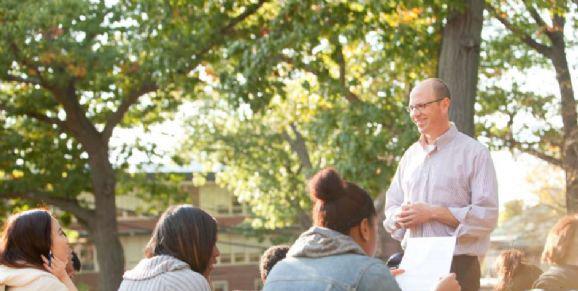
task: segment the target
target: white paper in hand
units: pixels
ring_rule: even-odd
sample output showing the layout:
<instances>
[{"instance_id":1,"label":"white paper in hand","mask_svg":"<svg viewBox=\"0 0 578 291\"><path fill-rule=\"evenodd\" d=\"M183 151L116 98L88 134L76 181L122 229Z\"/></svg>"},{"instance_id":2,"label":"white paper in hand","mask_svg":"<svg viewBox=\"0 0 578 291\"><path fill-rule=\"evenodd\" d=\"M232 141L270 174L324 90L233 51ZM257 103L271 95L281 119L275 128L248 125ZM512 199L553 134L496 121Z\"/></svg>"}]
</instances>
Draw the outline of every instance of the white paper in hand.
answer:
<instances>
[{"instance_id":1,"label":"white paper in hand","mask_svg":"<svg viewBox=\"0 0 578 291\"><path fill-rule=\"evenodd\" d=\"M402 261L399 268L406 271L402 274L394 277L403 291L429 291L434 290L440 278L449 274L450 269L456 242L456 237L423 237L419 238L408 238Z\"/></svg>"}]
</instances>

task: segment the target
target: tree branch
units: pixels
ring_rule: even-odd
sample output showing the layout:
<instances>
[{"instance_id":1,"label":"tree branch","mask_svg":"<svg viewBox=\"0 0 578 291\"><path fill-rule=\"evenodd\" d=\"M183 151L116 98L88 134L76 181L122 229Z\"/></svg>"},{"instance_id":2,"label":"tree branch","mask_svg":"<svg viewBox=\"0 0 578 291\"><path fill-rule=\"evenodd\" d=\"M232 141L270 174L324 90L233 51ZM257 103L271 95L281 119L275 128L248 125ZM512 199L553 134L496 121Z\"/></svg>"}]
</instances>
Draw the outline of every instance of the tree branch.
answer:
<instances>
[{"instance_id":1,"label":"tree branch","mask_svg":"<svg viewBox=\"0 0 578 291\"><path fill-rule=\"evenodd\" d=\"M48 193L36 191L27 191L23 192L17 192L1 193L0 196L7 198L22 198L55 206L63 210L71 213L81 221L89 224L94 220L95 214L93 210L82 207L78 202L78 200L69 198L59 197L52 195Z\"/></svg>"},{"instance_id":2,"label":"tree branch","mask_svg":"<svg viewBox=\"0 0 578 291\"><path fill-rule=\"evenodd\" d=\"M235 26L247 18L257 12L258 9L263 6L266 1L264 0L259 0L258 2L246 8L244 12L239 15L231 20L227 25L220 29L220 32L225 35L230 34L233 30Z\"/></svg>"},{"instance_id":3,"label":"tree branch","mask_svg":"<svg viewBox=\"0 0 578 291\"><path fill-rule=\"evenodd\" d=\"M308 170L312 169L312 164L310 158L309 152L306 145L303 137L294 123L291 123L290 126L291 129L295 135L295 138L291 138L291 137L285 130L281 133L284 139L289 143L291 148L294 152L298 156L302 166Z\"/></svg>"},{"instance_id":4,"label":"tree branch","mask_svg":"<svg viewBox=\"0 0 578 291\"><path fill-rule=\"evenodd\" d=\"M560 13L555 13L552 18L553 20L554 28L553 26L554 31L552 32L557 33L555 32L563 34L564 30L565 22L565 17L559 14Z\"/></svg>"},{"instance_id":5,"label":"tree branch","mask_svg":"<svg viewBox=\"0 0 578 291\"><path fill-rule=\"evenodd\" d=\"M12 108L3 103L0 103L0 109L11 113L12 114L29 117L50 125L56 125L64 131L68 132L69 130L65 122L57 118L52 118L38 112L33 111L29 110L21 110L14 108Z\"/></svg>"},{"instance_id":6,"label":"tree branch","mask_svg":"<svg viewBox=\"0 0 578 291\"><path fill-rule=\"evenodd\" d=\"M57 118L48 117L48 116L41 114L37 112L29 111L22 111L22 114L35 119L42 122L52 125L56 125L61 128L65 131L69 131L67 126L66 123Z\"/></svg>"},{"instance_id":7,"label":"tree branch","mask_svg":"<svg viewBox=\"0 0 578 291\"><path fill-rule=\"evenodd\" d=\"M508 130L505 136L499 136L495 135L490 132L488 137L492 138L496 138L502 140L506 144L508 148L512 149L516 149L520 151L531 155L549 163L556 166L563 168L563 160L550 155L544 152L538 150L533 147L533 144L525 144L520 142L515 139L513 131L512 131L515 113L514 112L505 113L508 115L508 122L506 127Z\"/></svg>"},{"instance_id":8,"label":"tree branch","mask_svg":"<svg viewBox=\"0 0 578 291\"><path fill-rule=\"evenodd\" d=\"M74 80L70 80L66 88L58 88L50 84L44 80L39 69L35 64L31 63L27 57L22 55L20 49L15 43L11 43L10 47L16 59L35 74L39 81L39 85L51 93L56 101L63 106L64 109L67 114L67 119L63 121L52 123L62 127L62 129L72 134L84 145L90 144L85 136L86 132L99 133L88 119L78 101L76 94ZM44 121L56 121L41 117L39 120Z\"/></svg>"},{"instance_id":9,"label":"tree branch","mask_svg":"<svg viewBox=\"0 0 578 291\"><path fill-rule=\"evenodd\" d=\"M126 98L124 98L119 106L116 111L109 116L102 132L103 140L108 141L112 135L114 129L122 120L126 113L133 104L135 104L140 97L146 94L157 90L158 86L152 82L148 82L142 85L138 89L131 92L127 94Z\"/></svg>"},{"instance_id":10,"label":"tree branch","mask_svg":"<svg viewBox=\"0 0 578 291\"><path fill-rule=\"evenodd\" d=\"M542 44L538 42L525 32L510 22L504 15L506 15L505 13L499 10L486 2L488 11L497 19L509 30L524 43L532 48L544 56L550 58L552 51L551 47Z\"/></svg>"},{"instance_id":11,"label":"tree branch","mask_svg":"<svg viewBox=\"0 0 578 291\"><path fill-rule=\"evenodd\" d=\"M22 56L20 48L13 41L9 46L16 59L25 66L25 67L34 72L38 80L39 85L46 89L54 95L58 95L56 88L44 80L40 71L36 65L29 61L29 58L25 56Z\"/></svg>"},{"instance_id":12,"label":"tree branch","mask_svg":"<svg viewBox=\"0 0 578 291\"><path fill-rule=\"evenodd\" d=\"M37 80L29 78L25 78L12 75L9 74L2 78L6 81L11 82L23 83L33 85L41 85L39 80Z\"/></svg>"},{"instance_id":13,"label":"tree branch","mask_svg":"<svg viewBox=\"0 0 578 291\"><path fill-rule=\"evenodd\" d=\"M560 159L539 151L533 148L524 148L520 145L515 148L525 153L529 154L538 158L546 162L561 168L565 167L564 166L563 161Z\"/></svg>"},{"instance_id":14,"label":"tree branch","mask_svg":"<svg viewBox=\"0 0 578 291\"><path fill-rule=\"evenodd\" d=\"M183 68L177 69L176 71L181 74L186 73L193 69L202 61L202 57L206 54L221 41L222 37L227 35L231 35L234 31L235 26L250 16L256 13L261 6L267 1L264 0L259 0L259 2L252 5L246 8L244 12L232 19L224 26L214 31L215 38L214 36L203 49L194 54L196 60Z\"/></svg>"},{"instance_id":15,"label":"tree branch","mask_svg":"<svg viewBox=\"0 0 578 291\"><path fill-rule=\"evenodd\" d=\"M553 27L549 26L540 15L538 11L527 1L523 1L530 14L536 23L537 25L541 27L548 37L554 44L557 42L556 38L563 38L563 34L565 22L565 18L559 14L555 12L552 16L553 23Z\"/></svg>"},{"instance_id":16,"label":"tree branch","mask_svg":"<svg viewBox=\"0 0 578 291\"><path fill-rule=\"evenodd\" d=\"M361 102L360 98L354 93L349 89L346 83L346 66L345 59L343 53L341 44L338 43L336 46L336 56L337 62L339 66L339 81L343 90L345 94L345 98L351 103L354 103Z\"/></svg>"},{"instance_id":17,"label":"tree branch","mask_svg":"<svg viewBox=\"0 0 578 291\"><path fill-rule=\"evenodd\" d=\"M529 1L524 1L524 4L526 8L529 12L531 16L539 27L545 30L546 33L548 33L548 29L549 27L545 22L538 12L535 8Z\"/></svg>"}]
</instances>

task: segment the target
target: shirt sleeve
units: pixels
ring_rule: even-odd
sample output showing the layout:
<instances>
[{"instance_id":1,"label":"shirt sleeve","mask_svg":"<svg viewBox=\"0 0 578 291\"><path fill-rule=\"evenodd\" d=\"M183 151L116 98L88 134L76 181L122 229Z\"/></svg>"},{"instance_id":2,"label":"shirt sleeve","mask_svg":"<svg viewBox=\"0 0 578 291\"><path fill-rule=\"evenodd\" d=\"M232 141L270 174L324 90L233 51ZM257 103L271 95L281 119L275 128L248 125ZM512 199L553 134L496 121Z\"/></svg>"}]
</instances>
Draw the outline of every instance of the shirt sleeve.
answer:
<instances>
[{"instance_id":1,"label":"shirt sleeve","mask_svg":"<svg viewBox=\"0 0 578 291\"><path fill-rule=\"evenodd\" d=\"M404 195L402 187L401 178L401 174L403 170L405 160L403 156L398 167L390 185L386 193L385 215L385 219L383 224L387 232L389 232L394 239L401 241L405 233L405 229L398 228L395 223L395 216L401 212L401 206L404 200Z\"/></svg>"},{"instance_id":2,"label":"shirt sleeve","mask_svg":"<svg viewBox=\"0 0 578 291\"><path fill-rule=\"evenodd\" d=\"M360 279L358 287L356 290L363 291L401 291L401 290L388 268L383 264L375 263L370 266L363 274Z\"/></svg>"},{"instance_id":3,"label":"shirt sleeve","mask_svg":"<svg viewBox=\"0 0 578 291\"><path fill-rule=\"evenodd\" d=\"M471 204L465 207L448 207L449 210L455 218L459 221L459 225L456 230L457 237L481 237L489 235L496 225L498 218L498 199L497 180L494 166L489 151L485 148L477 157L474 162L473 174L471 180Z\"/></svg>"}]
</instances>

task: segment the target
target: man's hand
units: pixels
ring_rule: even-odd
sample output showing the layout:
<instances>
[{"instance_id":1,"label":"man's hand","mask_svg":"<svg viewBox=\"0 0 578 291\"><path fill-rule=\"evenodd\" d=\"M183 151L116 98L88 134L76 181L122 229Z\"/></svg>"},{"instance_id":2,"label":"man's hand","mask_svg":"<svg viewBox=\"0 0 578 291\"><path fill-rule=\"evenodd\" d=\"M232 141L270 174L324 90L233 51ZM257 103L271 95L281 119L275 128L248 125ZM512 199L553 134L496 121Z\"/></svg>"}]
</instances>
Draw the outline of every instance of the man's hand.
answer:
<instances>
[{"instance_id":1,"label":"man's hand","mask_svg":"<svg viewBox=\"0 0 578 291\"><path fill-rule=\"evenodd\" d=\"M420 202L404 205L396 220L396 224L403 228L412 228L418 226L427 222L432 219L433 215L433 207L428 204Z\"/></svg>"},{"instance_id":2,"label":"man's hand","mask_svg":"<svg viewBox=\"0 0 578 291\"><path fill-rule=\"evenodd\" d=\"M454 273L450 273L450 274L442 278L440 278L440 280L437 285L435 291L461 291L461 287L456 279L456 275Z\"/></svg>"}]
</instances>

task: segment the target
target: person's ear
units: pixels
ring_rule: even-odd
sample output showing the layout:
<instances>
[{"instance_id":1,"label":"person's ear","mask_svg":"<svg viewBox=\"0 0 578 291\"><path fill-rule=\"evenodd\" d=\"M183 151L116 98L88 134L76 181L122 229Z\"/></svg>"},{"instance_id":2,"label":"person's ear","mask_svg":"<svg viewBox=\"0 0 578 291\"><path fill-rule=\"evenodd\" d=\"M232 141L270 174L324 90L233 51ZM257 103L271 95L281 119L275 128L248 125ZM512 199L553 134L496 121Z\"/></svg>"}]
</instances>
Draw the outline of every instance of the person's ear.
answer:
<instances>
[{"instance_id":1,"label":"person's ear","mask_svg":"<svg viewBox=\"0 0 578 291\"><path fill-rule=\"evenodd\" d=\"M448 97L444 98L441 102L443 103L444 108L448 110L449 113L449 109L451 105L451 99Z\"/></svg>"},{"instance_id":2,"label":"person's ear","mask_svg":"<svg viewBox=\"0 0 578 291\"><path fill-rule=\"evenodd\" d=\"M359 229L361 238L366 241L368 241L370 240L371 232L371 224L368 218L365 218L361 221Z\"/></svg>"}]
</instances>

